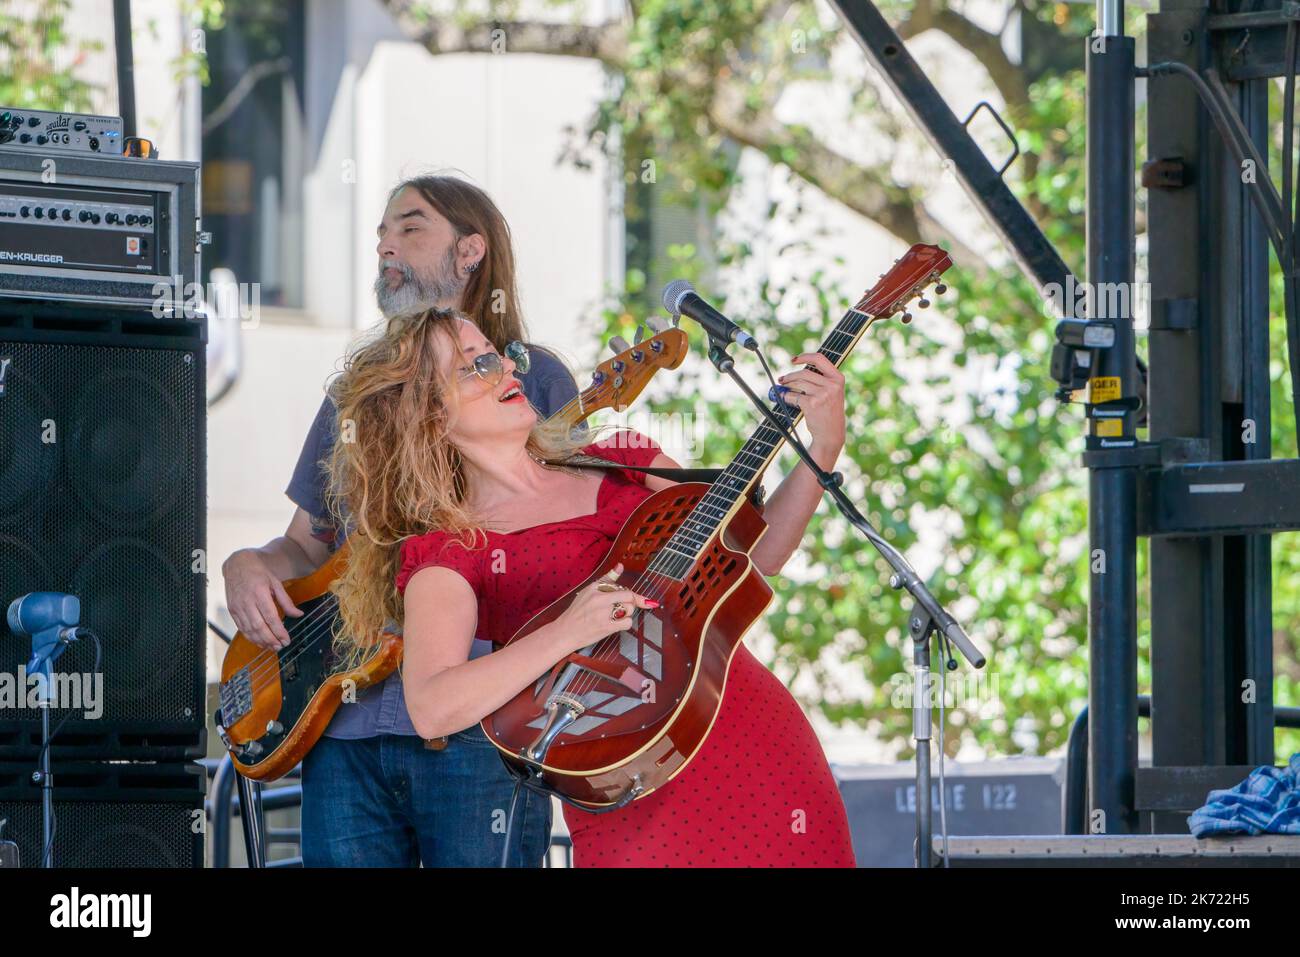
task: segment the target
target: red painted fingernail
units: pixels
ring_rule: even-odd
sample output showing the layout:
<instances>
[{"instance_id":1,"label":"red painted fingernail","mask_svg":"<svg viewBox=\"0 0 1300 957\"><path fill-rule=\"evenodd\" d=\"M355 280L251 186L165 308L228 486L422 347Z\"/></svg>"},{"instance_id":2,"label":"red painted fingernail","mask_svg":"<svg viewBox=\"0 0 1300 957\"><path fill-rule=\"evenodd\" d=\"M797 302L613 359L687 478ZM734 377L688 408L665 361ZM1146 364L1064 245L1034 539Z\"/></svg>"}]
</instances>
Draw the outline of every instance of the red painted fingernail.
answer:
<instances>
[{"instance_id":1,"label":"red painted fingernail","mask_svg":"<svg viewBox=\"0 0 1300 957\"><path fill-rule=\"evenodd\" d=\"M646 603L648 607L655 608L659 607L660 603L657 601L647 599Z\"/></svg>"}]
</instances>

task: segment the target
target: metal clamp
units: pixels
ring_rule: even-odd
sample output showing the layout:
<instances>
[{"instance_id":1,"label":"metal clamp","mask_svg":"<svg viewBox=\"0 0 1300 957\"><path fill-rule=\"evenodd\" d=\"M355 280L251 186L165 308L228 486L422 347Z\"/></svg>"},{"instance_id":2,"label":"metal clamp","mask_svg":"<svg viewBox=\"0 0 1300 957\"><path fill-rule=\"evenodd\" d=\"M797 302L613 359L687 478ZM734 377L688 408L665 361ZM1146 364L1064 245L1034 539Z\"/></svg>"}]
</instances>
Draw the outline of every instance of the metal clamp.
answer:
<instances>
[{"instance_id":1,"label":"metal clamp","mask_svg":"<svg viewBox=\"0 0 1300 957\"><path fill-rule=\"evenodd\" d=\"M980 109L986 109L1005 133L1012 144L1013 152L997 171L1000 178L1020 154L1019 145L1014 133L1010 127L988 101L980 100L962 122L962 127L967 128Z\"/></svg>"}]
</instances>

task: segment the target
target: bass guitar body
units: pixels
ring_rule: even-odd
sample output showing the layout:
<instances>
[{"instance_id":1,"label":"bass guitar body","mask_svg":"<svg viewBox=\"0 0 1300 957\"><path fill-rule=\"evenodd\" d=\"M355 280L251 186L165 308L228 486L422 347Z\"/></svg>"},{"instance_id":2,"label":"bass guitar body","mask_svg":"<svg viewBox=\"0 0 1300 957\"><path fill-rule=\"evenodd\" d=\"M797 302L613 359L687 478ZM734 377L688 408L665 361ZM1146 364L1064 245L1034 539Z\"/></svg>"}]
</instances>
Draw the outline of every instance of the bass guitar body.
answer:
<instances>
[{"instance_id":1,"label":"bass guitar body","mask_svg":"<svg viewBox=\"0 0 1300 957\"><path fill-rule=\"evenodd\" d=\"M217 727L238 771L252 780L273 781L289 772L316 742L343 701L345 684L358 691L382 681L394 672L402 658L401 636L384 633L358 666L340 670L332 651L337 602L328 589L346 565L348 550L346 544L308 576L283 582L286 591L304 616L283 618L291 642L277 652L257 646L241 633L234 637L223 660Z\"/></svg>"},{"instance_id":2,"label":"bass guitar body","mask_svg":"<svg viewBox=\"0 0 1300 957\"><path fill-rule=\"evenodd\" d=\"M662 602L657 609L636 609L626 629L560 661L551 671L481 722L488 738L512 760L533 766L553 789L579 803L600 807L647 794L677 775L701 746L718 713L731 660L748 628L762 615L774 597L771 589L748 555L767 527L759 511L746 500L680 581L649 570L651 560L710 490L709 484L684 483L654 493L631 514L595 572L567 594L536 614L515 634L518 639L557 619L577 592L621 561L625 570L616 582Z\"/></svg>"}]
</instances>

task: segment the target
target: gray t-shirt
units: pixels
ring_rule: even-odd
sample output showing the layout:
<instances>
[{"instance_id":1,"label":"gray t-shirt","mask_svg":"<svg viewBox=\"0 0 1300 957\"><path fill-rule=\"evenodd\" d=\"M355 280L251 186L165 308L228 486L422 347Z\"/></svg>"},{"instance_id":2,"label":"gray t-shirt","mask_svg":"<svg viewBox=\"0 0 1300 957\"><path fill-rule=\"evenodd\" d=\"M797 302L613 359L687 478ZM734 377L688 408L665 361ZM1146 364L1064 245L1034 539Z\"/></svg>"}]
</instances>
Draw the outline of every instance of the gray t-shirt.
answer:
<instances>
[{"instance_id":1,"label":"gray t-shirt","mask_svg":"<svg viewBox=\"0 0 1300 957\"><path fill-rule=\"evenodd\" d=\"M325 732L327 736L351 739L370 737L385 733L416 735L405 704L400 673L394 673L380 685L357 692L356 701L339 708ZM329 457L337 432L335 406L327 395L311 426L286 492L292 501L313 517L313 523L325 528L331 525L326 504L327 474L323 463ZM540 348L532 347L530 351L530 368L527 374L516 373L522 384L525 395L544 418L552 415L574 398L578 391L573 378L560 360ZM470 656L474 658L491 651L491 642L476 640ZM341 544L344 532L335 535L334 548Z\"/></svg>"}]
</instances>

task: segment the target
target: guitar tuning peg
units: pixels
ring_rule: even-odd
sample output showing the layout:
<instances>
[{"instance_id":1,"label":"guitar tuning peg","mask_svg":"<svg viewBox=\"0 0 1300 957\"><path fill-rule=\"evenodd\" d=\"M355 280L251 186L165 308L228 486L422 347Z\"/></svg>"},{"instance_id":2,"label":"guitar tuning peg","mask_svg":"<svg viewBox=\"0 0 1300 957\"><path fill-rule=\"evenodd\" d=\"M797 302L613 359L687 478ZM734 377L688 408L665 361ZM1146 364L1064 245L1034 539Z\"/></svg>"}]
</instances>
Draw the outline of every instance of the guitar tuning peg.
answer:
<instances>
[{"instance_id":1,"label":"guitar tuning peg","mask_svg":"<svg viewBox=\"0 0 1300 957\"><path fill-rule=\"evenodd\" d=\"M609 348L617 355L627 351L632 347L628 343L622 336L613 336L609 341Z\"/></svg>"},{"instance_id":2,"label":"guitar tuning peg","mask_svg":"<svg viewBox=\"0 0 1300 957\"><path fill-rule=\"evenodd\" d=\"M917 303L918 307L923 309L928 308L931 304L930 300L922 296Z\"/></svg>"},{"instance_id":3,"label":"guitar tuning peg","mask_svg":"<svg viewBox=\"0 0 1300 957\"><path fill-rule=\"evenodd\" d=\"M901 319L902 323L907 324L911 322L913 317L910 312L905 311L902 315Z\"/></svg>"},{"instance_id":4,"label":"guitar tuning peg","mask_svg":"<svg viewBox=\"0 0 1300 957\"><path fill-rule=\"evenodd\" d=\"M643 340L645 332L645 327L639 323L634 334L633 345L639 345Z\"/></svg>"},{"instance_id":5,"label":"guitar tuning peg","mask_svg":"<svg viewBox=\"0 0 1300 957\"><path fill-rule=\"evenodd\" d=\"M934 291L936 295L940 295L944 294L947 290L947 285L940 283L935 286Z\"/></svg>"},{"instance_id":6,"label":"guitar tuning peg","mask_svg":"<svg viewBox=\"0 0 1300 957\"><path fill-rule=\"evenodd\" d=\"M646 323L653 332L657 334L670 328L670 323L661 316L655 315L647 318Z\"/></svg>"}]
</instances>

